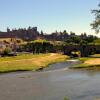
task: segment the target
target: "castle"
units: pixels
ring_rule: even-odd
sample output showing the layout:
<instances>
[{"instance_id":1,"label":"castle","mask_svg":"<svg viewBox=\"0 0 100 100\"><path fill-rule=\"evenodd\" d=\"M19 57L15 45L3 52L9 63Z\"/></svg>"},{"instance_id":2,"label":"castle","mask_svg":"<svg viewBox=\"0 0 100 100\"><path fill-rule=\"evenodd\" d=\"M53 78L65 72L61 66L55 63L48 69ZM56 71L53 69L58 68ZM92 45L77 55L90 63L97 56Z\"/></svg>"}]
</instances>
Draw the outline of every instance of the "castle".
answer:
<instances>
[{"instance_id":1,"label":"castle","mask_svg":"<svg viewBox=\"0 0 100 100\"><path fill-rule=\"evenodd\" d=\"M10 30L11 29L7 28L7 32L0 32L0 38L19 38L23 40L32 40L36 39L39 35L39 32L37 31L37 27L31 27L33 28L29 27L28 29L24 28L25 29L22 28Z\"/></svg>"}]
</instances>

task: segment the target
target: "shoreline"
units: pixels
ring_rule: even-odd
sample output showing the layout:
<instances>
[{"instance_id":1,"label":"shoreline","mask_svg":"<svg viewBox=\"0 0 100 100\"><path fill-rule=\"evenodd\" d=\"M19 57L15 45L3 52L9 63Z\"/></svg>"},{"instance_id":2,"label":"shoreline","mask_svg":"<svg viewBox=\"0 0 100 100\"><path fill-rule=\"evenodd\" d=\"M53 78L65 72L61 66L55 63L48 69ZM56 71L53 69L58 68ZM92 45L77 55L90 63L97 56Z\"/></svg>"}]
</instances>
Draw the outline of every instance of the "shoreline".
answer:
<instances>
[{"instance_id":1,"label":"shoreline","mask_svg":"<svg viewBox=\"0 0 100 100\"><path fill-rule=\"evenodd\" d=\"M88 58L81 58L79 59L82 63L78 65L76 65L70 69L83 70L100 70L100 58L86 57Z\"/></svg>"},{"instance_id":2,"label":"shoreline","mask_svg":"<svg viewBox=\"0 0 100 100\"><path fill-rule=\"evenodd\" d=\"M31 71L36 71L41 70L47 67L52 64L57 63L68 61L66 60L70 58L69 57L65 55L54 53L50 53L48 54L47 54L33 55L34 54L30 55L31 57L30 59L29 55L27 55L23 57L23 60L21 57L18 58L21 58L22 59L18 59L17 57L17 61L16 58L16 56L14 59L10 58L6 58L6 60L5 62L5 58L1 58L0 61L1 59L0 64L0 74L5 73L16 72ZM27 56L29 57L26 57ZM2 59L4 60L1 60ZM12 60L9 60L10 59Z\"/></svg>"}]
</instances>

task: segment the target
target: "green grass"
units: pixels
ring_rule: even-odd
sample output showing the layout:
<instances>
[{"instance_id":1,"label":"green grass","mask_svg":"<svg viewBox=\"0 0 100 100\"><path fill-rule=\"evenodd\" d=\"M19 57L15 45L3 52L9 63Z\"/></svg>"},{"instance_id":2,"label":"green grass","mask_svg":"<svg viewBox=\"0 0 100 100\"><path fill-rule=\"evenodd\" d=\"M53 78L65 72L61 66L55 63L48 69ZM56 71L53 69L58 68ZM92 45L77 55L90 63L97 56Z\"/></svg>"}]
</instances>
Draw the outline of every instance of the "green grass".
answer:
<instances>
[{"instance_id":1,"label":"green grass","mask_svg":"<svg viewBox=\"0 0 100 100\"><path fill-rule=\"evenodd\" d=\"M100 65L89 65L85 64L81 64L76 66L75 66L71 69L81 69L94 70L100 70Z\"/></svg>"},{"instance_id":2,"label":"green grass","mask_svg":"<svg viewBox=\"0 0 100 100\"><path fill-rule=\"evenodd\" d=\"M38 57L36 58L43 56L41 57L46 56L49 55L47 56L51 55L49 53L47 54L40 54L36 55L38 54L34 55L31 53L29 54L19 54L18 56L8 57L2 57L0 58L0 62L5 61L10 61L17 60L28 59L35 58Z\"/></svg>"},{"instance_id":3,"label":"green grass","mask_svg":"<svg viewBox=\"0 0 100 100\"><path fill-rule=\"evenodd\" d=\"M92 58L87 57L83 57L78 59L83 62L84 62Z\"/></svg>"},{"instance_id":4,"label":"green grass","mask_svg":"<svg viewBox=\"0 0 100 100\"><path fill-rule=\"evenodd\" d=\"M83 62L84 62L91 59L100 58L100 54L93 54L95 55L91 55L88 57L82 57L78 59Z\"/></svg>"},{"instance_id":5,"label":"green grass","mask_svg":"<svg viewBox=\"0 0 100 100\"><path fill-rule=\"evenodd\" d=\"M2 58L1 56L0 61L0 73L8 72L21 71L34 71L42 67L47 67L48 65L53 63L65 61L68 57L69 59L69 57L64 55L58 54L41 54L37 55L29 54L21 54L23 55L19 55L15 57L6 57Z\"/></svg>"},{"instance_id":6,"label":"green grass","mask_svg":"<svg viewBox=\"0 0 100 100\"><path fill-rule=\"evenodd\" d=\"M84 63L84 62L91 59L92 58L87 57L83 57L78 59L83 63L75 65L72 67L70 68L73 69L77 69L86 68L86 66L89 67L85 64Z\"/></svg>"}]
</instances>

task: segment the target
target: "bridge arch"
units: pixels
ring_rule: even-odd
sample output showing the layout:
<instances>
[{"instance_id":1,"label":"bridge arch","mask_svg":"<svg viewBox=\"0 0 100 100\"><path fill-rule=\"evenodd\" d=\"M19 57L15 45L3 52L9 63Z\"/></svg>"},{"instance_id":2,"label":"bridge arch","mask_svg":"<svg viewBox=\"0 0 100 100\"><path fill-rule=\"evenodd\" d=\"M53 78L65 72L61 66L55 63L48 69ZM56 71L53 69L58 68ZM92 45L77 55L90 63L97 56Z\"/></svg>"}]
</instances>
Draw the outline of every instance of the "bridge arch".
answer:
<instances>
[{"instance_id":1,"label":"bridge arch","mask_svg":"<svg viewBox=\"0 0 100 100\"><path fill-rule=\"evenodd\" d=\"M64 46L64 54L69 55L70 55L72 51L76 50L81 52L81 56L84 57L86 57L92 54L99 52L100 54L100 45L96 46L97 45L80 45L82 46L78 45L66 45L68 46Z\"/></svg>"}]
</instances>

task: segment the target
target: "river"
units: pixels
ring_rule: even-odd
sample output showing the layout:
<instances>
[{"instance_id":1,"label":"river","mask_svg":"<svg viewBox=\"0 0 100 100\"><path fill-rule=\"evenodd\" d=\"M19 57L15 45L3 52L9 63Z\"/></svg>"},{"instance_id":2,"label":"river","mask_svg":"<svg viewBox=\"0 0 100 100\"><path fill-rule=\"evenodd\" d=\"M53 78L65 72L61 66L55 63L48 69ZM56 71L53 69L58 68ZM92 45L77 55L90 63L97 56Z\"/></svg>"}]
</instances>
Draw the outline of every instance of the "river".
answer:
<instances>
[{"instance_id":1,"label":"river","mask_svg":"<svg viewBox=\"0 0 100 100\"><path fill-rule=\"evenodd\" d=\"M71 62L69 61L68 63L64 62L65 63L59 63L50 65L50 67L40 72L18 72L3 74L0 75L0 100L64 100L64 97L67 97L71 99L69 100L100 100L100 72L90 71L78 71L68 70L68 67L70 67L73 65L77 64L77 62Z\"/></svg>"}]
</instances>

